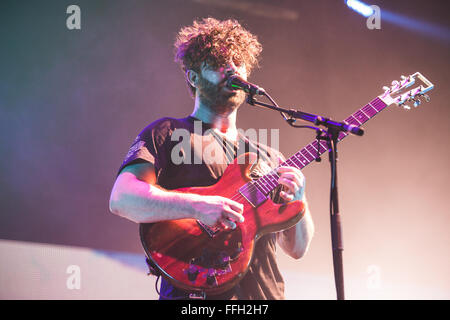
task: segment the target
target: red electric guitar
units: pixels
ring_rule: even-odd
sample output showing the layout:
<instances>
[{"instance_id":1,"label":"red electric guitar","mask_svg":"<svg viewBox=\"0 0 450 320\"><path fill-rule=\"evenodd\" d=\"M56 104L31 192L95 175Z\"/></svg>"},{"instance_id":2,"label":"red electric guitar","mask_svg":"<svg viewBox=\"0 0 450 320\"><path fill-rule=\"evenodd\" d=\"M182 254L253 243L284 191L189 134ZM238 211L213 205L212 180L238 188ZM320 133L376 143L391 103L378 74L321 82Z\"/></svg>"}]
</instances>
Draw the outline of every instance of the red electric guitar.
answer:
<instances>
[{"instance_id":1,"label":"red electric guitar","mask_svg":"<svg viewBox=\"0 0 450 320\"><path fill-rule=\"evenodd\" d=\"M295 201L285 204L276 204L269 198L269 194L277 185L278 175L274 170L258 179L253 180L248 176L252 166L256 159L256 154L248 153L241 156L245 158L245 162L237 159L228 166L221 179L214 185L207 187L182 188L174 191L207 195L219 195L243 203L245 223L238 223L235 230L220 230L209 227L194 219L181 219L140 225L140 234L143 247L150 261L172 285L190 292L202 292L206 294L219 294L236 285L244 276L251 262L255 243L262 235L283 230L294 225L303 217L304 207L302 201ZM402 81L394 81L390 87L382 87L386 91L344 120L350 124L360 126L390 105L395 104L410 109L406 102L413 101L416 108L420 103L420 98L430 99L426 94L435 86L418 72L408 77L402 76ZM327 142L315 140L286 160L282 165L293 166L301 169L310 163L319 155L325 153L328 149ZM419 79L423 84L409 90ZM339 141L349 134L341 132Z\"/></svg>"}]
</instances>

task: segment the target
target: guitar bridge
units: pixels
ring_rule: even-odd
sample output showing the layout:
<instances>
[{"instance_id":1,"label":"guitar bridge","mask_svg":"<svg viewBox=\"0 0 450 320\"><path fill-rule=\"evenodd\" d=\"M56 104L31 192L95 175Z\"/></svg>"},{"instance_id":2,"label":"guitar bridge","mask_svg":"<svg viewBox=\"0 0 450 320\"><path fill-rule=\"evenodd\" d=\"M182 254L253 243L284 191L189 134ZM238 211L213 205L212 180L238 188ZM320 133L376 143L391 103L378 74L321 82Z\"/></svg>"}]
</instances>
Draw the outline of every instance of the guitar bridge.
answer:
<instances>
[{"instance_id":1,"label":"guitar bridge","mask_svg":"<svg viewBox=\"0 0 450 320\"><path fill-rule=\"evenodd\" d=\"M203 223L198 220L197 221L198 225L202 228L202 230L206 232L211 238L215 237L220 230L220 228L218 227L210 227L207 225Z\"/></svg>"}]
</instances>

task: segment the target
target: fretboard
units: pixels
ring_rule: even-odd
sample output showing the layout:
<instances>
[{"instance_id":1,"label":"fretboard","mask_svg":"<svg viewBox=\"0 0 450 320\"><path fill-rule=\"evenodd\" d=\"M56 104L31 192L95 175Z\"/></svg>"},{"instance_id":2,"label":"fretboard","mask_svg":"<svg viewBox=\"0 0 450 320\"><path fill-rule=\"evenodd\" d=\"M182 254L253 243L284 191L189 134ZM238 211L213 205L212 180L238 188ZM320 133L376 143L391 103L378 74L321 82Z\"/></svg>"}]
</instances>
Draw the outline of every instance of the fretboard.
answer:
<instances>
[{"instance_id":1,"label":"fretboard","mask_svg":"<svg viewBox=\"0 0 450 320\"><path fill-rule=\"evenodd\" d=\"M328 142L323 140L319 141L315 140L306 146L286 160L279 166L288 166L295 167L299 169L302 169L328 150ZM347 118L345 121L350 124L360 126L372 118L388 106L378 97L377 97ZM273 189L277 187L279 175L274 170L258 179L251 182L259 191L266 195L272 191ZM341 132L338 139L340 141L346 137L349 133Z\"/></svg>"}]
</instances>

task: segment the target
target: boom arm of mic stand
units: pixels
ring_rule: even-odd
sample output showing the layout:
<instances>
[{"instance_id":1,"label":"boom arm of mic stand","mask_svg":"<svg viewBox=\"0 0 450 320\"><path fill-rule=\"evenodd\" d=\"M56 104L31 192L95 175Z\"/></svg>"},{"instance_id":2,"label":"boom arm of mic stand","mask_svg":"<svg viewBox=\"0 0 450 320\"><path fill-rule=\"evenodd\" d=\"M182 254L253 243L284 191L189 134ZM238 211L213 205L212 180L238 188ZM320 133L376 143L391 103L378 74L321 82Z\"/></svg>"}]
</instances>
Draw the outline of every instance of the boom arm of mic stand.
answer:
<instances>
[{"instance_id":1,"label":"boom arm of mic stand","mask_svg":"<svg viewBox=\"0 0 450 320\"><path fill-rule=\"evenodd\" d=\"M332 129L345 132L349 132L356 135L361 136L364 134L364 130L360 128L353 125L350 125L344 122L336 122L330 119L317 115L296 110L290 109L286 109L279 107L273 99L266 93L264 95L274 104L272 105L260 102L255 99L253 94L249 94L247 98L247 102L251 105L257 105L281 112L284 117L284 114L288 114L292 119L298 119L310 122L316 125L321 125L326 127ZM288 120L285 116L285 120Z\"/></svg>"},{"instance_id":2,"label":"boom arm of mic stand","mask_svg":"<svg viewBox=\"0 0 450 320\"><path fill-rule=\"evenodd\" d=\"M247 102L251 105L257 105L261 106L277 111L288 114L291 118L300 119L306 121L311 122L317 125L318 124L320 124L316 122L322 117L316 115L295 110L290 110L279 107L268 94L265 94L274 105L267 104L256 100L253 95L249 94L247 98Z\"/></svg>"}]
</instances>

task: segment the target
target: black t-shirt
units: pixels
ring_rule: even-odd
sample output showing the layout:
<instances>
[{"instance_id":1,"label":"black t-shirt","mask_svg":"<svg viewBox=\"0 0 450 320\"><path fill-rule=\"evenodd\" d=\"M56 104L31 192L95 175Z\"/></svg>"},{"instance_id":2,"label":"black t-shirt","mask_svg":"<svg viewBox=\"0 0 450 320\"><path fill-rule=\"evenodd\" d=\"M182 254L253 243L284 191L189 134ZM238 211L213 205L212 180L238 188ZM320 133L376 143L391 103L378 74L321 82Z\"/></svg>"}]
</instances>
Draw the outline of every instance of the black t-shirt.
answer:
<instances>
[{"instance_id":1,"label":"black t-shirt","mask_svg":"<svg viewBox=\"0 0 450 320\"><path fill-rule=\"evenodd\" d=\"M238 156L246 152L253 152L258 154L258 160L251 173L252 178L257 178L267 173L278 166L284 159L283 155L276 150L264 145L249 140L240 132L236 143L221 138L209 125L189 116L181 119L163 118L155 121L149 125L137 136L120 168L119 173L125 166L139 162L149 162L154 165L158 185L169 190L185 187L208 186L215 184L220 178L229 164ZM220 295L206 297L210 299L284 299L284 282L276 262L276 234L267 234L259 239L256 243L252 262L246 275L232 290ZM168 297L175 297L186 296L186 293L174 287L162 278L160 295ZM272 193L274 201L279 202L278 189Z\"/></svg>"}]
</instances>

